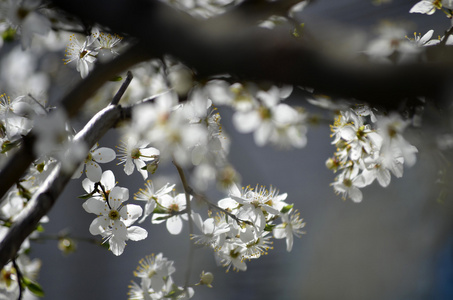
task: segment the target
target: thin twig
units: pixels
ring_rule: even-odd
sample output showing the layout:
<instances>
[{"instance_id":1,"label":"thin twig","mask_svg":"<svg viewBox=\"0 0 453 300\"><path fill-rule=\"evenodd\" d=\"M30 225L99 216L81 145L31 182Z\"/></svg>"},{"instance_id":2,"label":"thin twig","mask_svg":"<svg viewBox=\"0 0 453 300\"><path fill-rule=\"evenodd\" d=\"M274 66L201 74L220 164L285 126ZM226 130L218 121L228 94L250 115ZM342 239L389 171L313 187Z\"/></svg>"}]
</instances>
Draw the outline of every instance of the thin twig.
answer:
<instances>
[{"instance_id":1,"label":"thin twig","mask_svg":"<svg viewBox=\"0 0 453 300\"><path fill-rule=\"evenodd\" d=\"M58 234L54 235L46 234L41 234L37 237L28 239L31 241L38 243L42 241L49 240L71 239L75 241L81 242L85 242L91 244L98 245L102 245L102 244L98 239L85 237L81 237L73 236L69 234Z\"/></svg>"},{"instance_id":2,"label":"thin twig","mask_svg":"<svg viewBox=\"0 0 453 300\"><path fill-rule=\"evenodd\" d=\"M441 46L445 46L447 41L450 35L451 36L453 33L453 25L450 29L445 32L444 38L440 41L439 45Z\"/></svg>"},{"instance_id":3,"label":"thin twig","mask_svg":"<svg viewBox=\"0 0 453 300\"><path fill-rule=\"evenodd\" d=\"M240 219L237 216L230 212L226 210L211 202L203 195L196 193L189 185L188 188L190 192L190 193L193 197L206 203L208 206L213 208L221 212L222 212L234 220L239 224L240 224L244 223L250 225L254 225L249 221Z\"/></svg>"},{"instance_id":4,"label":"thin twig","mask_svg":"<svg viewBox=\"0 0 453 300\"><path fill-rule=\"evenodd\" d=\"M23 276L18 265L16 261L16 259L12 259L12 263L14 268L15 268L17 276L17 280L19 288L19 293L18 300L21 300L23 297L23 293L22 280Z\"/></svg>"},{"instance_id":5,"label":"thin twig","mask_svg":"<svg viewBox=\"0 0 453 300\"><path fill-rule=\"evenodd\" d=\"M188 217L189 227L189 236L191 237L193 234L193 221L191 215L190 190L193 190L189 186L187 181L183 170L179 164L173 158L173 163L177 170L184 188L186 201L186 208ZM191 271L192 267L194 252L194 247L190 238L189 240L190 244L189 248L188 259L188 265L187 267L184 287L186 294L189 286L190 276Z\"/></svg>"},{"instance_id":6,"label":"thin twig","mask_svg":"<svg viewBox=\"0 0 453 300\"><path fill-rule=\"evenodd\" d=\"M131 71L127 71L127 76L125 80L120 88L113 98L110 104L113 105L118 105L119 102L121 98L131 82L133 78L132 72Z\"/></svg>"}]
</instances>

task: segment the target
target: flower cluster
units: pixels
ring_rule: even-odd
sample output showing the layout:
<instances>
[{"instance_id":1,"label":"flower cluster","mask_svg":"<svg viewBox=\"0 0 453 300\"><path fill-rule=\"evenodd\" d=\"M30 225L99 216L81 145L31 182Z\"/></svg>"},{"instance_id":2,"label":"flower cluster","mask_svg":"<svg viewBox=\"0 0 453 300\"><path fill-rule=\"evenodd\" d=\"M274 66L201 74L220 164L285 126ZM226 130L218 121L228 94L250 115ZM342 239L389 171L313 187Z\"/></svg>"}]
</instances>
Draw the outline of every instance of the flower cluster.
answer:
<instances>
[{"instance_id":1,"label":"flower cluster","mask_svg":"<svg viewBox=\"0 0 453 300\"><path fill-rule=\"evenodd\" d=\"M287 194L280 194L272 187L268 190L263 187L252 188L248 187L240 189L233 185L228 197L219 201L217 206L224 210L215 216L203 220L199 214L193 213L193 220L201 233L193 235L195 243L214 248L217 261L228 270L232 267L235 270L245 271L247 267L245 261L258 258L272 248L271 233L278 239L286 238L287 251L291 251L293 244L293 235L299 236L304 233L301 229L306 225L293 209L293 205L289 205L285 202ZM274 223L278 220L282 221L278 224Z\"/></svg>"},{"instance_id":2,"label":"flower cluster","mask_svg":"<svg viewBox=\"0 0 453 300\"><path fill-rule=\"evenodd\" d=\"M142 208L137 205L123 203L129 199L129 190L126 188L115 186L115 179L113 173L108 170L103 173L100 182L93 182L86 178L83 184L86 190L91 197L83 203L83 208L89 213L97 214L97 218L93 220L89 228L90 233L94 235L101 235L105 242L109 242L109 248L113 254L117 256L122 254L126 245L126 240L138 241L147 238L147 231L140 227L131 225L142 215Z\"/></svg>"},{"instance_id":3,"label":"flower cluster","mask_svg":"<svg viewBox=\"0 0 453 300\"><path fill-rule=\"evenodd\" d=\"M91 70L98 57L103 61L107 60L118 54L115 49L122 39L122 38L117 35L108 34L101 32L96 28L94 28L90 35L86 36L84 42L80 43L75 34L71 35L69 44L67 47L64 62L66 64L76 61L76 68L82 78L85 78Z\"/></svg>"},{"instance_id":4,"label":"flower cluster","mask_svg":"<svg viewBox=\"0 0 453 300\"><path fill-rule=\"evenodd\" d=\"M189 299L195 294L191 287L186 288L178 287L174 282L171 275L176 271L175 267L173 266L174 262L164 257L162 253L157 254L159 255L149 255L139 261L139 265L134 273L134 276L140 278L140 285L133 281L129 288L130 290L128 294L130 300L153 299L153 300L164 299Z\"/></svg>"},{"instance_id":5,"label":"flower cluster","mask_svg":"<svg viewBox=\"0 0 453 300\"><path fill-rule=\"evenodd\" d=\"M284 148L303 148L306 144L307 119L308 115L302 108L296 109L281 101L291 95L292 87L288 86L280 87L274 86L262 88L255 84L251 83L242 84L240 83L235 83L231 85L224 81L218 80L213 80L208 83L206 88L214 104L219 105L227 105L233 107L236 111L233 117L233 122L238 131L242 133L248 133L253 132L255 143L259 146L263 146L269 143Z\"/></svg>"},{"instance_id":6,"label":"flower cluster","mask_svg":"<svg viewBox=\"0 0 453 300\"><path fill-rule=\"evenodd\" d=\"M133 140L136 145L150 145L156 149L150 147L147 154L140 149L141 155L137 158L142 159L141 168L150 171L155 171L159 162L173 159L184 166L192 165L196 168L193 173L196 187L205 190L210 183L217 178L221 178L222 171L229 166L227 159L228 148L229 142L221 127L219 114L203 89L194 89L188 96L188 100L184 103L178 103L177 92L171 91L161 94L151 103L147 102L136 106L133 111L133 120L130 126L124 131L124 140ZM125 149L134 147L122 147Z\"/></svg>"},{"instance_id":7,"label":"flower cluster","mask_svg":"<svg viewBox=\"0 0 453 300\"><path fill-rule=\"evenodd\" d=\"M416 160L417 149L404 139L403 133L409 122L402 119L399 114L393 113L387 116L376 116L371 108L364 106L354 108L340 112L336 118L335 123L331 126L333 142L337 149L333 158L328 159L326 163L327 167L335 172L340 172L332 186L337 193L341 194L344 198L349 197L355 202L361 202L363 197L360 189L371 184L376 178L381 186L387 187L391 180L391 173L400 178L403 174L403 165L412 166Z\"/></svg>"}]
</instances>

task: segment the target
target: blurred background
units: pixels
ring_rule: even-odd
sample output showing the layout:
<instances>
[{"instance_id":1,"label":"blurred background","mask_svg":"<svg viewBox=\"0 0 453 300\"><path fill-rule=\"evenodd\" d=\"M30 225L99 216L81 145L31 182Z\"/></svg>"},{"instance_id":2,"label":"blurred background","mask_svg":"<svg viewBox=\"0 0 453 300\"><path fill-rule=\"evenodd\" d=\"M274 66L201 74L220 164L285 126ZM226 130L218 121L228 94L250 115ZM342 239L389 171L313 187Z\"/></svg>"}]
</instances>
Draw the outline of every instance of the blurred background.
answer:
<instances>
[{"instance_id":1,"label":"blurred background","mask_svg":"<svg viewBox=\"0 0 453 300\"><path fill-rule=\"evenodd\" d=\"M212 289L202 286L195 289L195 299L261 299L453 299L453 282L452 195L439 199L443 186L439 185L440 171L449 171L450 160L441 161L437 152L422 141L437 126L412 131L408 137L419 149L416 166L406 170L402 179L392 178L392 183L385 189L375 184L364 189L364 200L360 204L341 200L329 185L336 176L325 167L325 162L335 150L331 143L328 124L309 127L307 146L302 150L281 151L268 147L256 147L251 135L238 135L231 123L232 111L220 108L224 130L232 137L230 160L242 176L242 185L272 185L288 195L287 202L295 205L306 222L306 234L295 240L292 252L287 253L284 240L276 240L268 255L247 263L248 271L226 273L224 268L216 265L212 251L208 249L196 249L190 281L196 282L202 270L212 272L215 277ZM123 299L127 297L128 287L139 260L148 254L161 252L170 260L174 260L177 272L174 278L179 285L183 285L189 246L188 228L178 236L170 235L163 224L152 226L148 220L143 225L149 235L145 241L128 243L124 253L119 258L102 248L88 243L80 242L75 253L65 256L58 250L56 241L34 243L31 256L43 259L39 281L46 293L45 299ZM430 29L435 29L435 36L442 35L451 22L438 11L435 16L409 14L409 9L418 1L397 1L381 6L372 5L371 1L349 0L325 1L317 0L300 14L299 18L312 33L327 32L330 26L335 29L343 28L345 34L358 31L371 37L382 19L405 24L409 30L424 33ZM92 237L87 230L94 217L82 209L83 200L76 197L84 193L80 180L72 180L49 215L51 222L45 226L46 234L53 235L65 229L80 237ZM144 185L140 174L125 175L121 167L112 163L101 167L114 170L119 185L129 187L131 195ZM162 174L174 182L179 182L176 171L171 164L162 167L150 178L158 183ZM100 142L101 146L113 147L118 144L116 131L111 130ZM293 103L302 104L312 113L324 113L300 99L292 98ZM447 177L446 185L452 181Z\"/></svg>"}]
</instances>

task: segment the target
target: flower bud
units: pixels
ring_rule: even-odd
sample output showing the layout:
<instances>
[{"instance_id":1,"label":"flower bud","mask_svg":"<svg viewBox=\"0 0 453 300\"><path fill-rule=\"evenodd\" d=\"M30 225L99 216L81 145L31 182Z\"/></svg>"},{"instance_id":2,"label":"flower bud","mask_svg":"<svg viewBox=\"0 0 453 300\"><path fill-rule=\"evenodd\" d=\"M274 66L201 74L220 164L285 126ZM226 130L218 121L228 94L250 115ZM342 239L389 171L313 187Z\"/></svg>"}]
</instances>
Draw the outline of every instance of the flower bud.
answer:
<instances>
[{"instance_id":1,"label":"flower bud","mask_svg":"<svg viewBox=\"0 0 453 300\"><path fill-rule=\"evenodd\" d=\"M329 158L326 162L326 164L325 162L327 168L336 172L338 169L339 165L339 161L335 158Z\"/></svg>"},{"instance_id":2,"label":"flower bud","mask_svg":"<svg viewBox=\"0 0 453 300\"><path fill-rule=\"evenodd\" d=\"M65 254L69 254L76 251L76 244L74 240L69 238L60 238L58 242L58 248Z\"/></svg>"},{"instance_id":3,"label":"flower bud","mask_svg":"<svg viewBox=\"0 0 453 300\"><path fill-rule=\"evenodd\" d=\"M159 158L154 159L152 162L151 162L146 165L146 169L148 173L154 174L156 171L158 167L159 162Z\"/></svg>"},{"instance_id":4,"label":"flower bud","mask_svg":"<svg viewBox=\"0 0 453 300\"><path fill-rule=\"evenodd\" d=\"M206 272L206 274L203 270L200 276L200 282L196 285L205 285L211 288L212 286L211 284L214 278L213 274L210 272Z\"/></svg>"}]
</instances>

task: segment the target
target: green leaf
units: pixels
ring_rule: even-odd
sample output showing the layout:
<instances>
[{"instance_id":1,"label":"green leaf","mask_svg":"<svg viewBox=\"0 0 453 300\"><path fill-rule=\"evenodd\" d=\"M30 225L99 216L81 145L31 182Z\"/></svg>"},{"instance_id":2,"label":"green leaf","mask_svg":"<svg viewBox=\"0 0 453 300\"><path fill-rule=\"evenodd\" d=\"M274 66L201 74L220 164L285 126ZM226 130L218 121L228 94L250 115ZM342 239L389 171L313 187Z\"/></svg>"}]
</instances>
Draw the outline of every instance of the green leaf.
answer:
<instances>
[{"instance_id":1,"label":"green leaf","mask_svg":"<svg viewBox=\"0 0 453 300\"><path fill-rule=\"evenodd\" d=\"M9 26L2 34L2 39L6 42L10 42L14 41L15 36L16 32L16 30L10 27Z\"/></svg>"},{"instance_id":2,"label":"green leaf","mask_svg":"<svg viewBox=\"0 0 453 300\"><path fill-rule=\"evenodd\" d=\"M153 211L153 213L160 213L162 214L167 213L169 212L165 209L161 207L156 207Z\"/></svg>"},{"instance_id":3,"label":"green leaf","mask_svg":"<svg viewBox=\"0 0 453 300\"><path fill-rule=\"evenodd\" d=\"M172 291L170 291L166 296L165 294L164 298L169 298L176 299L182 295L186 294L185 293L184 289L180 290L176 287L174 286Z\"/></svg>"},{"instance_id":4,"label":"green leaf","mask_svg":"<svg viewBox=\"0 0 453 300\"><path fill-rule=\"evenodd\" d=\"M43 228L42 224L39 224L36 229L38 232L44 232L44 226Z\"/></svg>"},{"instance_id":5,"label":"green leaf","mask_svg":"<svg viewBox=\"0 0 453 300\"><path fill-rule=\"evenodd\" d=\"M172 216L164 216L162 217L158 217L153 220L161 221L159 220L165 220L171 217Z\"/></svg>"},{"instance_id":6,"label":"green leaf","mask_svg":"<svg viewBox=\"0 0 453 300\"><path fill-rule=\"evenodd\" d=\"M284 206L281 210L280 212L282 213L286 213L288 212L293 208L294 204L292 204L290 205Z\"/></svg>"},{"instance_id":7,"label":"green leaf","mask_svg":"<svg viewBox=\"0 0 453 300\"><path fill-rule=\"evenodd\" d=\"M92 196L91 192L90 194L86 194L78 196L78 198L83 199L88 199L92 197Z\"/></svg>"},{"instance_id":8,"label":"green leaf","mask_svg":"<svg viewBox=\"0 0 453 300\"><path fill-rule=\"evenodd\" d=\"M274 224L266 224L264 230L265 231L267 231L271 232L276 225Z\"/></svg>"},{"instance_id":9,"label":"green leaf","mask_svg":"<svg viewBox=\"0 0 453 300\"><path fill-rule=\"evenodd\" d=\"M26 277L22 277L22 282L25 287L29 289L30 292L39 297L44 297L44 291L40 285L36 282Z\"/></svg>"},{"instance_id":10,"label":"green leaf","mask_svg":"<svg viewBox=\"0 0 453 300\"><path fill-rule=\"evenodd\" d=\"M112 78L108 81L114 82L117 82L122 80L123 78L120 76L116 76Z\"/></svg>"}]
</instances>

